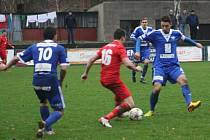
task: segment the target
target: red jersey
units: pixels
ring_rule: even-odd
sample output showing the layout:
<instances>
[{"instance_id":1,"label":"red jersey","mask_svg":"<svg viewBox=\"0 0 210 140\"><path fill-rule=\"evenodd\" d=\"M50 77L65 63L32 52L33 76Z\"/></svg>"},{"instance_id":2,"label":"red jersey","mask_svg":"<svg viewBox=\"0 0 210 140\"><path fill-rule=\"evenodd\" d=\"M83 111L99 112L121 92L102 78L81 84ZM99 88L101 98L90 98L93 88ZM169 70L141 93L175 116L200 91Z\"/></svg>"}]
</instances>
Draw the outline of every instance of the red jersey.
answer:
<instances>
[{"instance_id":1,"label":"red jersey","mask_svg":"<svg viewBox=\"0 0 210 140\"><path fill-rule=\"evenodd\" d=\"M9 45L9 42L6 36L5 35L1 35L0 38L0 51L6 51L7 45Z\"/></svg>"},{"instance_id":2,"label":"red jersey","mask_svg":"<svg viewBox=\"0 0 210 140\"><path fill-rule=\"evenodd\" d=\"M107 83L115 83L119 81L120 79L120 66L122 62L123 59L127 57L126 49L125 49L124 45L120 42L116 40L115 39L112 43L108 44L101 48L99 50L97 53L101 58L102 59L101 72L101 81Z\"/></svg>"}]
</instances>

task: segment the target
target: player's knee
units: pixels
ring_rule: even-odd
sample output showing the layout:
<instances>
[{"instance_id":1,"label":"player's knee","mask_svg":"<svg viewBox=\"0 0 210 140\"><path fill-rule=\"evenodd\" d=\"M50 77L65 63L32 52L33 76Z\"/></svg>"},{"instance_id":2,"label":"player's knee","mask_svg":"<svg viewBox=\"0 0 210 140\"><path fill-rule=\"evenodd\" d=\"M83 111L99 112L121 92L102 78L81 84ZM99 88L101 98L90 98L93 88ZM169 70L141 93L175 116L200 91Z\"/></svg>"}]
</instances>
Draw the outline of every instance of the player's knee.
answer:
<instances>
[{"instance_id":1,"label":"player's knee","mask_svg":"<svg viewBox=\"0 0 210 140\"><path fill-rule=\"evenodd\" d=\"M188 82L186 78L183 78L182 81L183 84L187 84Z\"/></svg>"},{"instance_id":2,"label":"player's knee","mask_svg":"<svg viewBox=\"0 0 210 140\"><path fill-rule=\"evenodd\" d=\"M161 85L160 84L156 84L156 86L155 84L153 89L154 93L159 93L161 90Z\"/></svg>"},{"instance_id":3,"label":"player's knee","mask_svg":"<svg viewBox=\"0 0 210 140\"><path fill-rule=\"evenodd\" d=\"M64 110L60 110L62 111L59 111L62 116L64 115Z\"/></svg>"},{"instance_id":4,"label":"player's knee","mask_svg":"<svg viewBox=\"0 0 210 140\"><path fill-rule=\"evenodd\" d=\"M184 76L178 79L180 80L178 82L181 84L179 85L184 85L188 83L188 81L186 77Z\"/></svg>"},{"instance_id":5,"label":"player's knee","mask_svg":"<svg viewBox=\"0 0 210 140\"><path fill-rule=\"evenodd\" d=\"M135 104L133 99L131 95L130 97L126 98L123 102L127 103L131 109L132 108L135 107Z\"/></svg>"},{"instance_id":6,"label":"player's knee","mask_svg":"<svg viewBox=\"0 0 210 140\"><path fill-rule=\"evenodd\" d=\"M54 108L54 112L55 111L61 112L60 113L63 117L64 113L64 109L62 108Z\"/></svg>"},{"instance_id":7,"label":"player's knee","mask_svg":"<svg viewBox=\"0 0 210 140\"><path fill-rule=\"evenodd\" d=\"M41 100L40 103L41 106L48 106L48 104L47 100Z\"/></svg>"},{"instance_id":8,"label":"player's knee","mask_svg":"<svg viewBox=\"0 0 210 140\"><path fill-rule=\"evenodd\" d=\"M64 110L55 110L53 111L58 111L61 115L62 117L64 114Z\"/></svg>"},{"instance_id":9,"label":"player's knee","mask_svg":"<svg viewBox=\"0 0 210 140\"><path fill-rule=\"evenodd\" d=\"M149 62L149 60L145 60L144 63L144 65L148 66Z\"/></svg>"}]
</instances>

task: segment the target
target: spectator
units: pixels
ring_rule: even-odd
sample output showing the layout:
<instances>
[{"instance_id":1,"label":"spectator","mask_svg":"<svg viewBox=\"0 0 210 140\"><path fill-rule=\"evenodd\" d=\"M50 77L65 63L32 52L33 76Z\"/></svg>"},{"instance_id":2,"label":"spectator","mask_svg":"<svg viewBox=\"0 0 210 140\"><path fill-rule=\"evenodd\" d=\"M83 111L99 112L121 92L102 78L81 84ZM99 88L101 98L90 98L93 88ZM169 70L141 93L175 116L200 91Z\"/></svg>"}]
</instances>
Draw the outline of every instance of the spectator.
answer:
<instances>
[{"instance_id":1,"label":"spectator","mask_svg":"<svg viewBox=\"0 0 210 140\"><path fill-rule=\"evenodd\" d=\"M169 16L172 24L171 28L174 29L176 29L177 21L177 20L172 9L170 9L169 12Z\"/></svg>"},{"instance_id":2,"label":"spectator","mask_svg":"<svg viewBox=\"0 0 210 140\"><path fill-rule=\"evenodd\" d=\"M188 23L190 27L190 34L192 39L196 39L197 35L197 31L199 30L199 20L197 15L196 15L194 10L191 10L190 14L187 18L186 21L187 25Z\"/></svg>"},{"instance_id":3,"label":"spectator","mask_svg":"<svg viewBox=\"0 0 210 140\"><path fill-rule=\"evenodd\" d=\"M73 12L69 12L67 16L65 18L65 27L67 28L68 36L68 44L70 44L70 40L72 44L75 44L74 39L74 29L76 26L76 21L75 16L71 13Z\"/></svg>"},{"instance_id":4,"label":"spectator","mask_svg":"<svg viewBox=\"0 0 210 140\"><path fill-rule=\"evenodd\" d=\"M188 14L186 9L185 8L178 18L179 24L179 29L185 36L187 32L187 30L186 32L187 28L186 21Z\"/></svg>"}]
</instances>

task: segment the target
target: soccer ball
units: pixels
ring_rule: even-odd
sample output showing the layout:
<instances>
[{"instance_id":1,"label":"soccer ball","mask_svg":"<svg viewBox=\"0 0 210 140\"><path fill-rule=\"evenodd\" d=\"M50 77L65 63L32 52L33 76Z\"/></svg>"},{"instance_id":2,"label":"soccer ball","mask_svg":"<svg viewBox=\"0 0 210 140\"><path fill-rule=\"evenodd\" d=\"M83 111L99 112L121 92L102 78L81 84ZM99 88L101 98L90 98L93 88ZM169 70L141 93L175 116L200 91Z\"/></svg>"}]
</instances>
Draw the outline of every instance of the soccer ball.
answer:
<instances>
[{"instance_id":1,"label":"soccer ball","mask_svg":"<svg viewBox=\"0 0 210 140\"><path fill-rule=\"evenodd\" d=\"M132 108L129 113L129 116L130 120L142 120L143 118L143 111L139 108Z\"/></svg>"}]
</instances>

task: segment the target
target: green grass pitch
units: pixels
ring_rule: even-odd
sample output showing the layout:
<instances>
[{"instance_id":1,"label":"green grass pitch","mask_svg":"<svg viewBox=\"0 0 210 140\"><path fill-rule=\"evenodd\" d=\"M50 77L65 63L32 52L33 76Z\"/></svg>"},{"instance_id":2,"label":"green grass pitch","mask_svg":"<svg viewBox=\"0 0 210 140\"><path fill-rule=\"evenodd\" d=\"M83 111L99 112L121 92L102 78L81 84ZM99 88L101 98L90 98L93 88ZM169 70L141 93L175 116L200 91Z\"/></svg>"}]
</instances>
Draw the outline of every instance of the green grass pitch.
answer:
<instances>
[{"instance_id":1,"label":"green grass pitch","mask_svg":"<svg viewBox=\"0 0 210 140\"><path fill-rule=\"evenodd\" d=\"M156 109L156 113L154 117L148 118L144 118L140 121L131 121L127 118L120 120L116 119L111 121L113 128L104 128L97 122L98 118L112 110L114 105L113 96L111 92L101 86L99 82L100 73L100 69L99 65L94 65L90 72L88 80L84 82L80 80L80 76L84 69L84 65L71 66L69 67L68 74L63 85L63 89L66 106L64 117L52 127L56 130L56 135L43 137L47 140L206 140L210 139L210 62L196 62L194 63L183 63L181 64L188 78L192 93L193 100L201 100L202 104L200 108L191 113L187 112L186 106L180 88L178 84L174 85L169 84L165 87L162 88L161 94ZM0 140L35 140L35 134L37 127L37 123L40 119L39 112L39 104L31 85L33 71L31 67L27 68L13 68L7 72L0 72ZM143 85L138 82L136 83L131 83L131 72L123 66L121 72L121 77L132 92L136 106L140 108L145 112L149 110L149 96L152 88L151 81L151 64L147 76L148 84Z\"/></svg>"}]
</instances>

